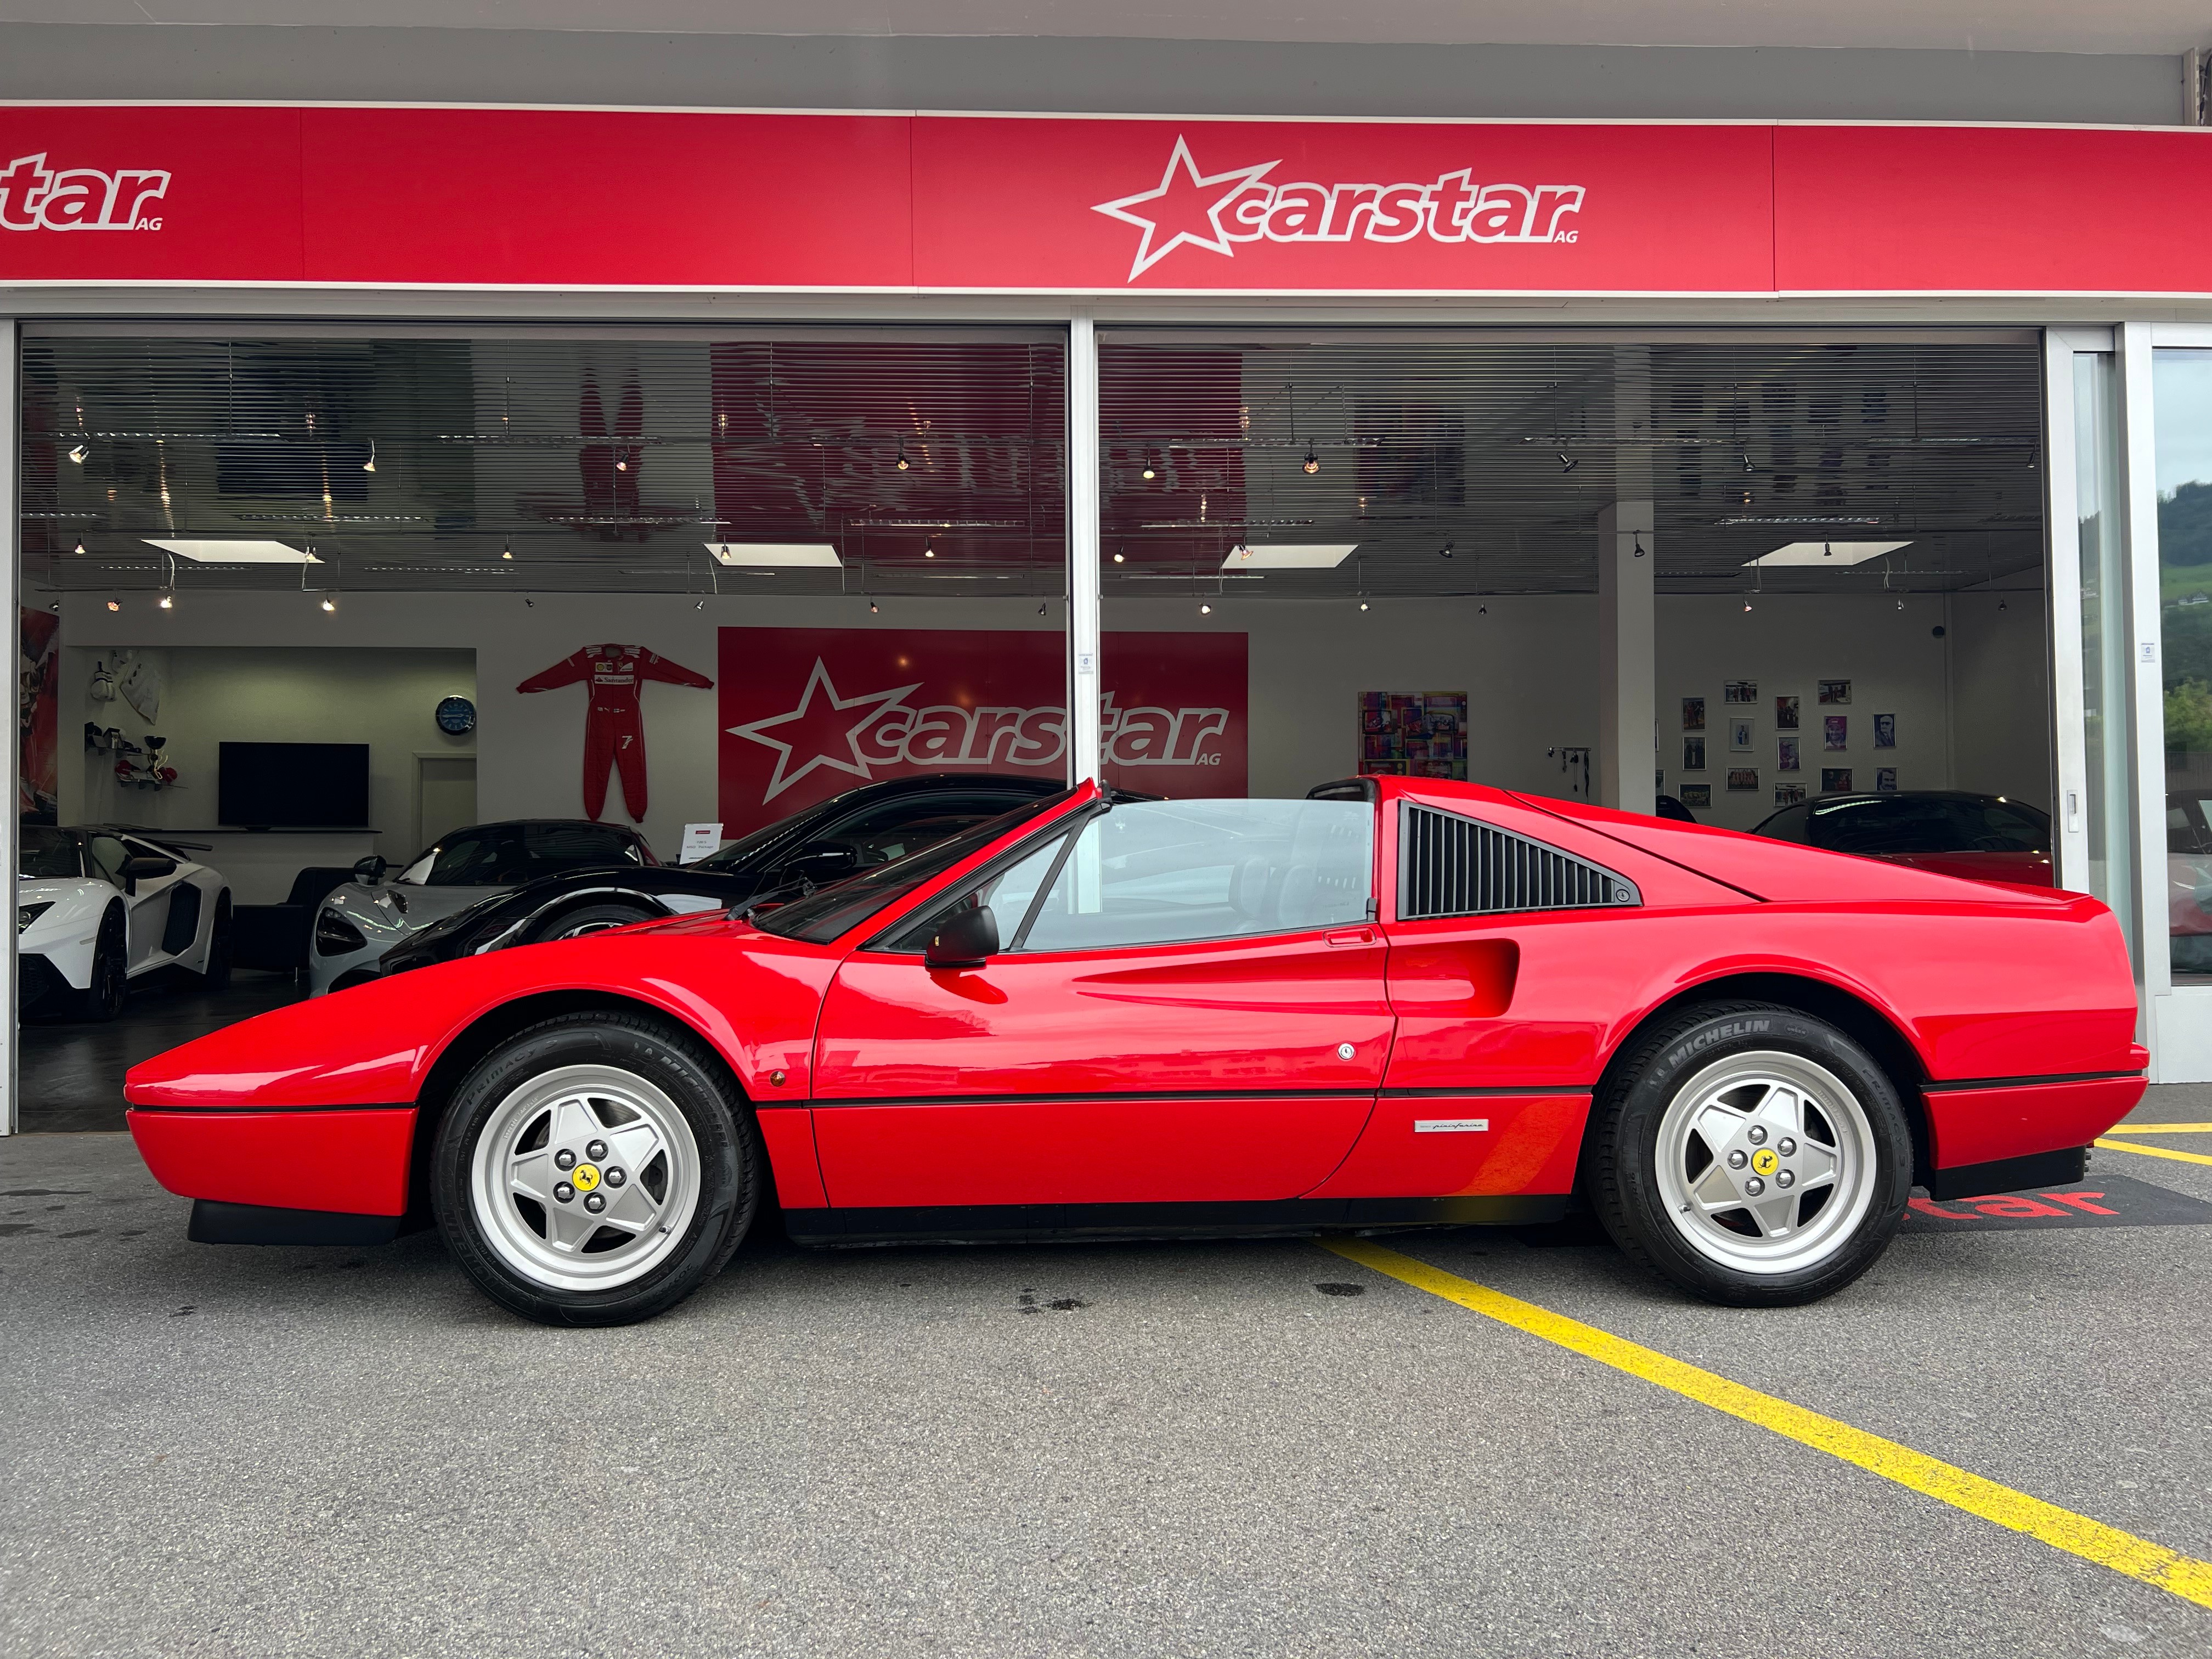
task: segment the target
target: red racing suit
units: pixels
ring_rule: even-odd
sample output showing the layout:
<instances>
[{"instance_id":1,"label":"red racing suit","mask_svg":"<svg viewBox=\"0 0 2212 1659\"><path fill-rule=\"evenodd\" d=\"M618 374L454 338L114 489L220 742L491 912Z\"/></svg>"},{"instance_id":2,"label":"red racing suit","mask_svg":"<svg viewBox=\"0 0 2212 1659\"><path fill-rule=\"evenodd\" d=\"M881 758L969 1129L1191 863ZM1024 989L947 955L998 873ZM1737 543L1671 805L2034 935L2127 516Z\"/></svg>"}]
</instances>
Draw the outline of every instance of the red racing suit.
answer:
<instances>
[{"instance_id":1,"label":"red racing suit","mask_svg":"<svg viewBox=\"0 0 2212 1659\"><path fill-rule=\"evenodd\" d=\"M647 811L647 766L639 694L640 683L647 680L710 690L713 681L640 647L610 643L586 647L516 686L519 693L534 693L586 681L591 685L583 757L583 798L587 817L598 821L605 807L610 765L619 770L624 804L634 822L642 822Z\"/></svg>"}]
</instances>

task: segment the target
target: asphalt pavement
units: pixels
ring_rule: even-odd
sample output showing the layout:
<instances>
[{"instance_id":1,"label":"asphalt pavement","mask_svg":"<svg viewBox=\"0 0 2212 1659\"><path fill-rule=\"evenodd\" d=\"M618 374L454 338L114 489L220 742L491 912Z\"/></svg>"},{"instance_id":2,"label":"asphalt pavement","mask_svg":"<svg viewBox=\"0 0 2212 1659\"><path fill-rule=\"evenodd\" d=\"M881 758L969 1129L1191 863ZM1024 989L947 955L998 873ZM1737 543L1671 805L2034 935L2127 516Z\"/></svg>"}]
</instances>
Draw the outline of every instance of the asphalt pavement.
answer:
<instances>
[{"instance_id":1,"label":"asphalt pavement","mask_svg":"<svg viewBox=\"0 0 2212 1659\"><path fill-rule=\"evenodd\" d=\"M185 1205L155 1188L122 1135L76 1133L0 1141L0 1653L121 1655L1436 1656L2201 1656L2212 1651L2212 1611L1300 1242L805 1252L763 1241L673 1315L631 1329L564 1333L520 1323L476 1295L429 1234L378 1249L240 1249L186 1243ZM1460 1231L1395 1236L1391 1248L2197 1559L2212 1559L2212 1396L2204 1344L2212 1252L2212 1165L2106 1151L2054 1216L1932 1206L1865 1280L1814 1308L1741 1312L1688 1303L1577 1234ZM2137 1121L2212 1122L2212 1089L2154 1090ZM2212 1156L2212 1133L2144 1141Z\"/></svg>"}]
</instances>

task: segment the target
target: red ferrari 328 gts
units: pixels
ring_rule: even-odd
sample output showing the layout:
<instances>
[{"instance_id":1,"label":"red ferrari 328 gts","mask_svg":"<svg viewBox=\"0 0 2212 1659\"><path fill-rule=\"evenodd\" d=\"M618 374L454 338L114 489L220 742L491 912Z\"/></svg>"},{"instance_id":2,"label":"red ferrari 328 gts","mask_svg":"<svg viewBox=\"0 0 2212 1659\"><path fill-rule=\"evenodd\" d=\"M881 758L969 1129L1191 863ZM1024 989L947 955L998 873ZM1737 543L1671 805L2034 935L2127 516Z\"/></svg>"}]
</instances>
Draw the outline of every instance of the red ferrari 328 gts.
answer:
<instances>
[{"instance_id":1,"label":"red ferrari 328 gts","mask_svg":"<svg viewBox=\"0 0 2212 1659\"><path fill-rule=\"evenodd\" d=\"M1382 779L1325 786L1306 799L1111 802L1085 785L756 916L692 915L430 967L245 1021L137 1066L126 1085L136 1143L163 1185L195 1200L191 1236L211 1243L374 1243L432 1221L482 1289L519 1314L571 1325L631 1322L670 1308L723 1266L768 1201L801 1243L1289 1233L1555 1219L1579 1196L1630 1255L1693 1294L1740 1305L1806 1302L1846 1285L1886 1249L1916 1182L1947 1197L2075 1179L2088 1142L2132 1108L2144 1087L2132 980L2119 927L2093 898L1989 885L1772 840L1450 782Z\"/></svg>"}]
</instances>

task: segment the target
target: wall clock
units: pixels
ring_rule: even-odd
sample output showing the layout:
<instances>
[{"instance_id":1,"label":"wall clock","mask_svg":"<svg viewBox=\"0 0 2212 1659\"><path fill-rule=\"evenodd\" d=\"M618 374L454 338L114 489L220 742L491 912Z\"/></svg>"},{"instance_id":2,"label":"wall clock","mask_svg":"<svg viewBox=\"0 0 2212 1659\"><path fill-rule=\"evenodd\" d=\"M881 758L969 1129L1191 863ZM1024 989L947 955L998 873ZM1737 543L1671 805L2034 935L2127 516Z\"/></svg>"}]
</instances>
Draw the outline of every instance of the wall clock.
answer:
<instances>
[{"instance_id":1,"label":"wall clock","mask_svg":"<svg viewBox=\"0 0 2212 1659\"><path fill-rule=\"evenodd\" d=\"M434 712L434 718L440 731L451 735L464 735L473 731L477 721L477 708L471 699L456 695L447 696L439 702Z\"/></svg>"}]
</instances>

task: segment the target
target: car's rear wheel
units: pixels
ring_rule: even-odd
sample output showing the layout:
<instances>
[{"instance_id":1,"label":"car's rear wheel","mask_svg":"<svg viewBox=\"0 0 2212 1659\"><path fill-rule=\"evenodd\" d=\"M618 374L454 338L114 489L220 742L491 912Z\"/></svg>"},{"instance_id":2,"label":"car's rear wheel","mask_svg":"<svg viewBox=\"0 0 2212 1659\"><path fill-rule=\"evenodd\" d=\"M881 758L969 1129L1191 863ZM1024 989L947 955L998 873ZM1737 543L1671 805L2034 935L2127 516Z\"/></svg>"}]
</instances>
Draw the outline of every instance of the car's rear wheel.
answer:
<instances>
[{"instance_id":1,"label":"car's rear wheel","mask_svg":"<svg viewBox=\"0 0 2212 1659\"><path fill-rule=\"evenodd\" d=\"M1802 1012L1775 1006L1734 1003L1696 1007L1641 1039L1616 1068L1594 1113L1590 1198L1608 1232L1632 1258L1701 1298L1734 1305L1784 1305L1814 1301L1847 1285L1881 1256L1898 1229L1910 1191L1913 1143L1896 1090L1879 1063L1845 1032Z\"/></svg>"},{"instance_id":2,"label":"car's rear wheel","mask_svg":"<svg viewBox=\"0 0 2212 1659\"><path fill-rule=\"evenodd\" d=\"M610 902L583 906L561 913L533 928L531 937L533 942L547 942L571 939L653 918L655 914L634 905Z\"/></svg>"},{"instance_id":3,"label":"car's rear wheel","mask_svg":"<svg viewBox=\"0 0 2212 1659\"><path fill-rule=\"evenodd\" d=\"M100 1023L114 1018L123 1011L128 994L127 927L123 907L116 903L105 912L96 937L88 984L79 1007L82 1018Z\"/></svg>"},{"instance_id":4,"label":"car's rear wheel","mask_svg":"<svg viewBox=\"0 0 2212 1659\"><path fill-rule=\"evenodd\" d=\"M721 1268L747 1231L759 1203L765 1160L753 1121L708 1050L696 1038L641 1016L605 1011L563 1016L524 1030L489 1054L462 1082L441 1126L433 1156L433 1202L447 1243L476 1283L502 1306L545 1323L598 1326L632 1322L665 1311Z\"/></svg>"}]
</instances>

